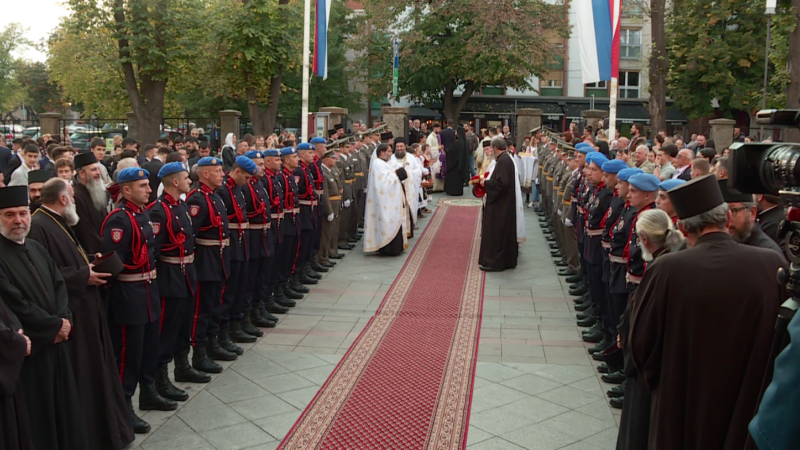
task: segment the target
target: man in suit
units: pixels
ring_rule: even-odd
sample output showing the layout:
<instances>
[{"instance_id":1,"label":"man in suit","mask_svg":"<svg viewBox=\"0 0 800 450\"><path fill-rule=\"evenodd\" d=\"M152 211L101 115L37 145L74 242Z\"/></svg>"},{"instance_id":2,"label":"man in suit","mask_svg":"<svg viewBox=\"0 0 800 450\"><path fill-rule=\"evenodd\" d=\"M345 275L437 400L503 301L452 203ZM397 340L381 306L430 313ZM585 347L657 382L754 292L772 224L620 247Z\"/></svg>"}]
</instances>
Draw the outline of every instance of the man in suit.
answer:
<instances>
[{"instance_id":1,"label":"man in suit","mask_svg":"<svg viewBox=\"0 0 800 450\"><path fill-rule=\"evenodd\" d=\"M441 146L440 150L446 150L455 142L456 138L456 134L454 128L454 121L451 119L447 119L447 128L440 132L441 142Z\"/></svg>"},{"instance_id":2,"label":"man in suit","mask_svg":"<svg viewBox=\"0 0 800 450\"><path fill-rule=\"evenodd\" d=\"M169 147L162 146L157 149L157 154L141 167L150 173L149 181L152 192L150 194L149 204L155 201L158 196L157 193L160 182L158 175L159 172L171 150Z\"/></svg>"},{"instance_id":3,"label":"man in suit","mask_svg":"<svg viewBox=\"0 0 800 450\"><path fill-rule=\"evenodd\" d=\"M11 154L5 165L3 167L3 171L6 182L10 181L12 175L14 171L22 165L22 149L24 146L24 140L20 138L15 138L12 142Z\"/></svg>"},{"instance_id":4,"label":"man in suit","mask_svg":"<svg viewBox=\"0 0 800 450\"><path fill-rule=\"evenodd\" d=\"M676 158L676 163L677 167L673 176L671 177L674 179L681 179L687 181L691 180L691 162L693 158L693 152L688 149L683 149L678 152L678 156Z\"/></svg>"},{"instance_id":5,"label":"man in suit","mask_svg":"<svg viewBox=\"0 0 800 450\"><path fill-rule=\"evenodd\" d=\"M12 150L6 146L7 144L4 136L0 135L0 171L4 171L8 163L12 156ZM23 140L19 139L20 143Z\"/></svg>"},{"instance_id":6,"label":"man in suit","mask_svg":"<svg viewBox=\"0 0 800 450\"><path fill-rule=\"evenodd\" d=\"M409 140L411 144L415 143L419 143L423 135L420 129L420 120L416 118L413 122L412 126L409 131Z\"/></svg>"}]
</instances>

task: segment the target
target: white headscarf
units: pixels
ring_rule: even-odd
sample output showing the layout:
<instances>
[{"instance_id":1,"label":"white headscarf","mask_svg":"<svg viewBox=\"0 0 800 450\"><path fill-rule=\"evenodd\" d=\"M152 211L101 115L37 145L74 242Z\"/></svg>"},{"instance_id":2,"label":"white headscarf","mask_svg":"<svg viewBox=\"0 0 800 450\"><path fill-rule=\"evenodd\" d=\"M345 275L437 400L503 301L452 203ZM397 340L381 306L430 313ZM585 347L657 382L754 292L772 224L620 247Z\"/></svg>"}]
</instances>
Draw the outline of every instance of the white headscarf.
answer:
<instances>
[{"instance_id":1,"label":"white headscarf","mask_svg":"<svg viewBox=\"0 0 800 450\"><path fill-rule=\"evenodd\" d=\"M234 135L234 133L228 133L225 139L225 146L228 146L235 149L233 141Z\"/></svg>"},{"instance_id":2,"label":"white headscarf","mask_svg":"<svg viewBox=\"0 0 800 450\"><path fill-rule=\"evenodd\" d=\"M407 248L408 213L401 183L394 170L389 163L377 157L377 148L372 154L369 173L365 211L364 238L364 252L371 252L377 251L391 242L402 228L404 248Z\"/></svg>"}]
</instances>

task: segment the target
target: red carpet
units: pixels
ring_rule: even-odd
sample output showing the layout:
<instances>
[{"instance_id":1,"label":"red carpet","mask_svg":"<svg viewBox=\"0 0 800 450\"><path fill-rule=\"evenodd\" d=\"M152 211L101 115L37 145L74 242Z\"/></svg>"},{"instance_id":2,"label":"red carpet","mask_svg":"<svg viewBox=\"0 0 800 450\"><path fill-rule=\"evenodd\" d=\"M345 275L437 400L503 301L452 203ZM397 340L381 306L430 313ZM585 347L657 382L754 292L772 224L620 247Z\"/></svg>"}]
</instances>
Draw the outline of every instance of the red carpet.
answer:
<instances>
[{"instance_id":1,"label":"red carpet","mask_svg":"<svg viewBox=\"0 0 800 450\"><path fill-rule=\"evenodd\" d=\"M479 207L448 205L440 201L437 209L375 315L347 353L279 447L284 450L335 449L347 450L414 449L460 449L465 447L480 327L484 277L478 266L480 240Z\"/></svg>"}]
</instances>

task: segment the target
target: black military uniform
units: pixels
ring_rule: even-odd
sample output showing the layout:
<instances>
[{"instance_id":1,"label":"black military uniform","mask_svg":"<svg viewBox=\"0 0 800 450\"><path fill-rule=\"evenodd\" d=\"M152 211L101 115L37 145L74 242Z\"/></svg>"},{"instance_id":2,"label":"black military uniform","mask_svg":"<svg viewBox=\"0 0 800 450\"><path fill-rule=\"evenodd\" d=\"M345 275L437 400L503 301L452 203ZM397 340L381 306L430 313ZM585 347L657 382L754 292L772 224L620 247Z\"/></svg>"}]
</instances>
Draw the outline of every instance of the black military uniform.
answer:
<instances>
[{"instance_id":1,"label":"black military uniform","mask_svg":"<svg viewBox=\"0 0 800 450\"><path fill-rule=\"evenodd\" d=\"M317 262L321 244L322 226L324 219L323 212L321 206L325 180L324 178L321 160L314 154L314 162L310 167L313 180L314 191L317 203L314 209L315 217L314 215L315 223L314 238L311 251L311 256L309 260L308 267L314 272L327 272L329 269L321 265Z\"/></svg>"},{"instance_id":2,"label":"black military uniform","mask_svg":"<svg viewBox=\"0 0 800 450\"><path fill-rule=\"evenodd\" d=\"M278 180L281 175L266 168L263 182L270 199L270 213L273 225L268 234L268 240L269 256L266 261L265 274L263 281L266 287L267 296L265 300L265 308L269 312L282 314L288 312L286 308L295 305L294 301L284 296L280 282L279 270L276 264L278 260L280 247L283 243L282 228L287 225L283 219L284 215L283 209L284 199L283 186Z\"/></svg>"},{"instance_id":3,"label":"black military uniform","mask_svg":"<svg viewBox=\"0 0 800 450\"><path fill-rule=\"evenodd\" d=\"M317 197L314 187L314 181L310 166L301 161L299 165L293 172L298 190L299 213L297 217L299 232L299 249L295 264L295 279L302 284L318 284L317 280L307 274L307 266L310 261L317 228L320 224L318 214L319 210Z\"/></svg>"},{"instance_id":4,"label":"black military uniform","mask_svg":"<svg viewBox=\"0 0 800 450\"><path fill-rule=\"evenodd\" d=\"M269 245L270 236L272 225L270 209L270 198L261 181L254 176L243 188L249 225L247 233L249 242L248 283L245 292L245 310L235 312L234 319L241 320L245 314L249 314L253 326L273 328L278 320L268 320L263 313L264 302L267 295L266 290L267 286L262 280L267 274L267 260L271 255Z\"/></svg>"},{"instance_id":5,"label":"black military uniform","mask_svg":"<svg viewBox=\"0 0 800 450\"><path fill-rule=\"evenodd\" d=\"M604 226L603 222L614 194L601 182L594 188L587 207L586 228L586 246L585 255L587 266L590 295L600 317L601 323L601 331L603 335L601 344L610 344L612 335L610 313L607 294L607 286L602 282L603 272L603 258L604 254L601 243Z\"/></svg>"},{"instance_id":6,"label":"black military uniform","mask_svg":"<svg viewBox=\"0 0 800 450\"><path fill-rule=\"evenodd\" d=\"M297 282L293 278L297 256L299 252L299 227L298 218L300 210L297 202L298 188L293 173L284 167L280 173L276 175L276 184L280 185L284 194L283 205L283 217L281 225L281 241L278 246L274 269L276 273L275 284L289 300L302 298L301 291L309 290ZM283 306L290 305L286 301Z\"/></svg>"}]
</instances>

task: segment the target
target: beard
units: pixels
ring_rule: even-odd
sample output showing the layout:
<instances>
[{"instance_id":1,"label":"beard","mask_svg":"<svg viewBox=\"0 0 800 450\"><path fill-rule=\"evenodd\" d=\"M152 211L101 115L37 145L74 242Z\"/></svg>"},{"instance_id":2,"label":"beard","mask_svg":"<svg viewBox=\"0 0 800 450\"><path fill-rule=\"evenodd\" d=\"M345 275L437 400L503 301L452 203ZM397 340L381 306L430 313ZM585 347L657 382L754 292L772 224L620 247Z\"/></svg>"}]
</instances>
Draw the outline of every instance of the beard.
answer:
<instances>
[{"instance_id":1,"label":"beard","mask_svg":"<svg viewBox=\"0 0 800 450\"><path fill-rule=\"evenodd\" d=\"M63 209L62 215L66 222L69 226L73 226L77 225L81 218L77 215L76 205L73 201Z\"/></svg>"},{"instance_id":2,"label":"beard","mask_svg":"<svg viewBox=\"0 0 800 450\"><path fill-rule=\"evenodd\" d=\"M653 256L651 252L645 248L641 240L637 240L637 244L642 252L642 259L647 262L651 261L653 260Z\"/></svg>"},{"instance_id":3,"label":"beard","mask_svg":"<svg viewBox=\"0 0 800 450\"><path fill-rule=\"evenodd\" d=\"M86 187L90 195L92 202L96 209L103 211L107 209L108 200L107 197L107 191L101 180L91 178L87 180Z\"/></svg>"},{"instance_id":4,"label":"beard","mask_svg":"<svg viewBox=\"0 0 800 450\"><path fill-rule=\"evenodd\" d=\"M0 225L0 234L7 239L12 241L18 244L23 244L27 235L29 231L29 225L22 224L18 225L12 225L11 227L7 227L1 224Z\"/></svg>"},{"instance_id":5,"label":"beard","mask_svg":"<svg viewBox=\"0 0 800 450\"><path fill-rule=\"evenodd\" d=\"M743 229L733 229L734 232L732 236L735 241L739 243L743 244L750 238L755 227L755 223L749 220L745 225Z\"/></svg>"}]
</instances>

